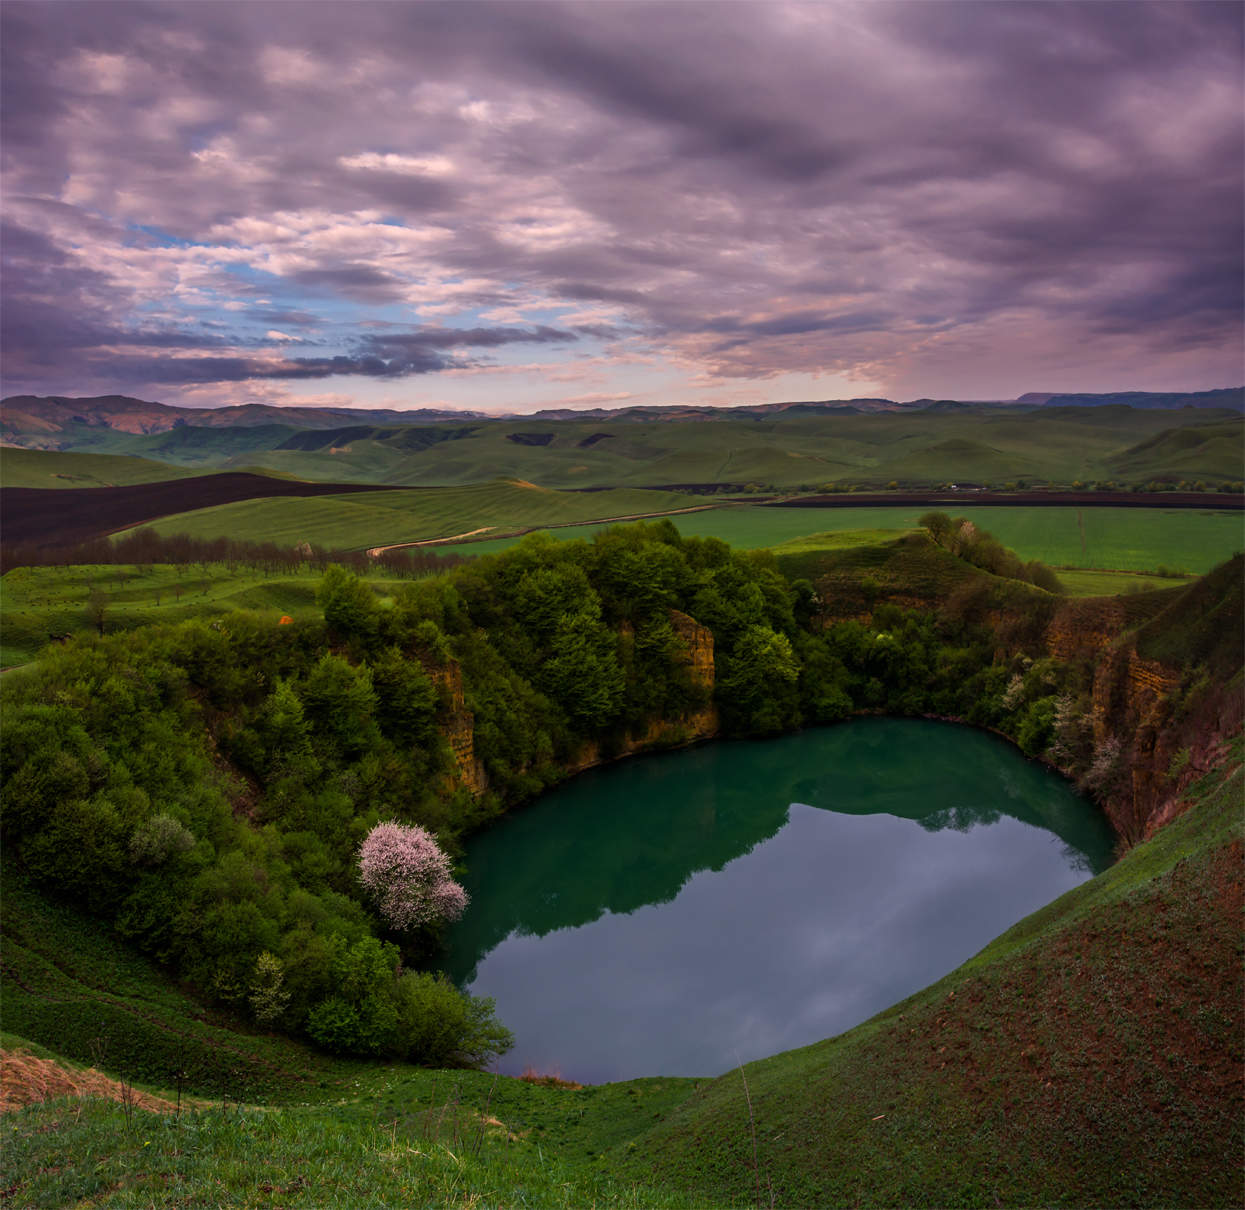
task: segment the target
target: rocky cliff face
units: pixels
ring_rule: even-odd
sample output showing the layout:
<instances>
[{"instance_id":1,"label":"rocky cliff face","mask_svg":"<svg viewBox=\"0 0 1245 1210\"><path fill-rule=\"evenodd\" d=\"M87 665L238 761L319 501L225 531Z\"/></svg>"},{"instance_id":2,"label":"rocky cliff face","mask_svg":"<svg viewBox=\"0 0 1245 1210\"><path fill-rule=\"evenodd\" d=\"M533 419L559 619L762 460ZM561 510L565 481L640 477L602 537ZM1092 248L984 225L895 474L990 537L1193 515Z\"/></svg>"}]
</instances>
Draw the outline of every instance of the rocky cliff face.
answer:
<instances>
[{"instance_id":1,"label":"rocky cliff face","mask_svg":"<svg viewBox=\"0 0 1245 1210\"><path fill-rule=\"evenodd\" d=\"M1182 811L1183 790L1194 780L1218 764L1228 741L1242 726L1242 697L1239 685L1217 683L1139 656L1127 636L1103 655L1094 669L1092 725L1097 750L1118 749L1117 774L1103 794L1103 806L1117 834L1129 845L1147 838Z\"/></svg>"},{"instance_id":2,"label":"rocky cliff face","mask_svg":"<svg viewBox=\"0 0 1245 1210\"><path fill-rule=\"evenodd\" d=\"M712 632L685 613L671 609L669 615L671 624L684 649L678 657L694 687L702 691L708 704L700 709L672 719L652 719L643 730L629 734L620 750L609 756L603 755L600 744L594 740L585 744L568 767L568 775L626 756L652 749L676 747L714 736L719 728L718 713L711 700L715 681L714 642Z\"/></svg>"},{"instance_id":3,"label":"rocky cliff face","mask_svg":"<svg viewBox=\"0 0 1245 1210\"><path fill-rule=\"evenodd\" d=\"M1126 616L1121 602L1112 598L1102 599L1091 598L1066 602L1058 611L1047 628L1044 645L1051 656L1064 661L1096 656L1108 648L1125 626Z\"/></svg>"},{"instance_id":4,"label":"rocky cliff face","mask_svg":"<svg viewBox=\"0 0 1245 1210\"><path fill-rule=\"evenodd\" d=\"M439 729L453 752L459 781L475 794L482 793L487 787L487 777L482 763L474 755L474 715L465 705L461 668L457 661L451 659L444 663L423 662L426 673L441 692L446 702L439 719Z\"/></svg>"},{"instance_id":5,"label":"rocky cliff face","mask_svg":"<svg viewBox=\"0 0 1245 1210\"><path fill-rule=\"evenodd\" d=\"M1084 661L1092 668L1091 722L1096 761L1110 772L1099 790L1104 809L1117 835L1129 846L1146 838L1181 812L1184 788L1219 762L1227 741L1242 725L1242 694L1236 669L1216 669L1213 677L1202 670L1176 667L1139 654L1135 634L1126 629L1135 618L1128 598L1068 602L1052 620L1045 639L1049 654L1064 661Z\"/></svg>"}]
</instances>

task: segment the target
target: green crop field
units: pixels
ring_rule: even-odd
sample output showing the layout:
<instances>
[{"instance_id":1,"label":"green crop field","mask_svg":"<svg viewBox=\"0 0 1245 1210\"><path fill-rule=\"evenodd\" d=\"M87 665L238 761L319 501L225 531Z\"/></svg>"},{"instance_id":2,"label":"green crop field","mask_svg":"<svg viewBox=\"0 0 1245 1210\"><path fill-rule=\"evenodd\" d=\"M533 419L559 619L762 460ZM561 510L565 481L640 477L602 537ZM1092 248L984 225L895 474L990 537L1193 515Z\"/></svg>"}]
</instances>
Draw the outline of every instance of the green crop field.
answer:
<instances>
[{"instance_id":1,"label":"green crop field","mask_svg":"<svg viewBox=\"0 0 1245 1210\"><path fill-rule=\"evenodd\" d=\"M1184 509L967 507L947 511L967 517L1027 560L1037 559L1055 566L1107 570L1152 571L1161 566L1201 575L1245 546L1245 514ZM753 548L774 546L813 535L860 530L903 530L916 528L925 507L831 508L776 508L752 506L733 506L671 518L683 535L715 536L735 545ZM443 549L462 554L485 554L505 547L515 539L456 544ZM552 531L557 538L589 537L603 526L580 526Z\"/></svg>"},{"instance_id":2,"label":"green crop field","mask_svg":"<svg viewBox=\"0 0 1245 1210\"><path fill-rule=\"evenodd\" d=\"M1189 576L1169 576L1161 577L1134 572L1102 571L1075 569L1061 569L1057 576L1070 596L1115 596L1167 588L1185 584L1197 577Z\"/></svg>"},{"instance_id":3,"label":"green crop field","mask_svg":"<svg viewBox=\"0 0 1245 1210\"><path fill-rule=\"evenodd\" d=\"M667 512L704 505L703 500L680 493L625 489L588 493L559 492L516 481L496 481L463 487L349 494L310 498L257 499L165 517L152 526L163 535L186 534L203 540L223 536L293 547L303 542L334 549L359 549L455 536L478 529L493 529L503 532L570 521Z\"/></svg>"}]
</instances>

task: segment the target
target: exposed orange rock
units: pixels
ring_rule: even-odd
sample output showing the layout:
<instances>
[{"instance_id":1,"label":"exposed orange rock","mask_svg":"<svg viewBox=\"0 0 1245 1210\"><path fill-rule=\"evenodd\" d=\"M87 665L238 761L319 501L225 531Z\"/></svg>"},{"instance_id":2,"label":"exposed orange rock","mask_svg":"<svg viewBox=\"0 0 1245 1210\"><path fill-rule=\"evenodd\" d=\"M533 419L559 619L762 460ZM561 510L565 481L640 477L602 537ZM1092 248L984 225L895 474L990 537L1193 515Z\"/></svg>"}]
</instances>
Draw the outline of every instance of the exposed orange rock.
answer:
<instances>
[{"instance_id":1,"label":"exposed orange rock","mask_svg":"<svg viewBox=\"0 0 1245 1210\"><path fill-rule=\"evenodd\" d=\"M1061 606L1047 629L1045 646L1051 655L1062 660L1070 660L1100 652L1111 646L1126 623L1126 615L1122 605L1118 600L1089 598L1084 600L1068 601Z\"/></svg>"},{"instance_id":2,"label":"exposed orange rock","mask_svg":"<svg viewBox=\"0 0 1245 1210\"><path fill-rule=\"evenodd\" d=\"M474 714L466 707L460 663L450 659L442 663L422 661L426 673L447 700L447 708L442 710L438 723L440 731L452 750L460 781L474 794L481 794L487 787L487 777L482 762L477 759L474 752Z\"/></svg>"},{"instance_id":3,"label":"exposed orange rock","mask_svg":"<svg viewBox=\"0 0 1245 1210\"><path fill-rule=\"evenodd\" d=\"M1181 704L1182 671L1139 656L1128 634L1101 650L1094 664L1091 717L1095 746L1118 744L1123 777L1104 796L1103 807L1115 831L1125 844L1134 844L1148 837L1189 807L1184 791L1190 782L1214 766L1222 752L1225 739L1240 729L1242 718L1241 694L1223 685L1208 687L1194 702Z\"/></svg>"}]
</instances>

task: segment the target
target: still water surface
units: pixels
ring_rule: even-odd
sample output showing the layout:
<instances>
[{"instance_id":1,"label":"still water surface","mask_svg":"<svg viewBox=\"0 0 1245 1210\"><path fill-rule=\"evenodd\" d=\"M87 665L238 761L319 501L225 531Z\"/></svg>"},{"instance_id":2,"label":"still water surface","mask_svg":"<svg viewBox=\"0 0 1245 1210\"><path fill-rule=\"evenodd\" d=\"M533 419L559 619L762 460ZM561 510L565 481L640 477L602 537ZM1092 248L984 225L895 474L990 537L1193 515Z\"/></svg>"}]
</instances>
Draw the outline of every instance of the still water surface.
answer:
<instances>
[{"instance_id":1,"label":"still water surface","mask_svg":"<svg viewBox=\"0 0 1245 1210\"><path fill-rule=\"evenodd\" d=\"M1062 780L996 737L966 728L918 720L866 719L759 742L727 742L632 760L585 774L491 828L467 845L469 910L449 934L445 967L461 987L496 999L499 1017L516 1033L516 1046L497 1066L511 1075L530 1067L588 1083L650 1075L716 1075L736 1064L840 1033L951 971L1010 925L1110 864L1113 839L1102 816Z\"/></svg>"}]
</instances>

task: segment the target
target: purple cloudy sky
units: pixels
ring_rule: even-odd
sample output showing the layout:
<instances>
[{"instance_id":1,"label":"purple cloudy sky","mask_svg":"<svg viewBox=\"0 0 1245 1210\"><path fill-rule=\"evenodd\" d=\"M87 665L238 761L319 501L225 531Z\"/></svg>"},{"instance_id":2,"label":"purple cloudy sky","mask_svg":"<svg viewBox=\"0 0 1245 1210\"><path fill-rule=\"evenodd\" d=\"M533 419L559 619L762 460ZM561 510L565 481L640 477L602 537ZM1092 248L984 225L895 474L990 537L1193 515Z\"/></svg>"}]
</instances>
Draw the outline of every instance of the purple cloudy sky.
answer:
<instances>
[{"instance_id":1,"label":"purple cloudy sky","mask_svg":"<svg viewBox=\"0 0 1245 1210\"><path fill-rule=\"evenodd\" d=\"M4 393L127 394L193 405L259 401L506 409L675 402L736 403L862 395L1010 398L1028 390L1204 389L1242 382L1242 4L829 0L821 3L20 3L3 5Z\"/></svg>"}]
</instances>

